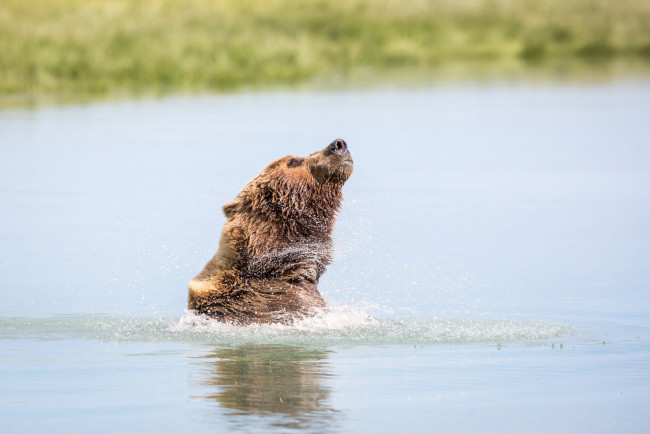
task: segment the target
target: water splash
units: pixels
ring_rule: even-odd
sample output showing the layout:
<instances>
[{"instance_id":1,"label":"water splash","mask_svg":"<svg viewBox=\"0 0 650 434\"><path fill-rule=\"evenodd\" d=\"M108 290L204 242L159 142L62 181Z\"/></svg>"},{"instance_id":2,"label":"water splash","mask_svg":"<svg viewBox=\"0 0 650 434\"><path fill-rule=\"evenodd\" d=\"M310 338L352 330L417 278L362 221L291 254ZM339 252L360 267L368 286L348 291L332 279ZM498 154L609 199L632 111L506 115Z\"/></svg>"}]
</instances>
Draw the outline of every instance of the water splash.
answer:
<instances>
[{"instance_id":1,"label":"water splash","mask_svg":"<svg viewBox=\"0 0 650 434\"><path fill-rule=\"evenodd\" d=\"M523 321L441 318L375 318L362 308L351 306L341 306L321 310L315 316L296 320L293 324L255 324L243 326L220 322L206 316L187 311L181 318L126 318L83 316L71 316L47 318L0 318L0 340L22 339L33 340L74 339L88 339L106 341L154 342L161 341L190 343L195 342L226 345L255 344L313 345L317 346L346 345L435 344L453 344L499 342L534 341L554 338L573 333L573 329L568 326L539 321Z\"/></svg>"},{"instance_id":2,"label":"water splash","mask_svg":"<svg viewBox=\"0 0 650 434\"><path fill-rule=\"evenodd\" d=\"M318 242L316 243L298 243L288 246L280 248L276 248L252 258L250 258L247 267L247 271L252 274L261 275L267 275L282 274L297 269L304 269L303 273L313 280L317 280L316 270L324 271L327 264L331 259L332 251L332 244L327 242Z\"/></svg>"},{"instance_id":3,"label":"water splash","mask_svg":"<svg viewBox=\"0 0 650 434\"><path fill-rule=\"evenodd\" d=\"M571 327L535 321L481 320L467 319L421 318L376 319L361 309L347 306L324 309L314 316L297 320L291 325L276 324L239 326L219 322L205 316L187 312L172 329L178 332L209 335L222 338L233 337L240 339L271 343L350 344L419 344L524 341L548 339L565 335L571 332Z\"/></svg>"}]
</instances>

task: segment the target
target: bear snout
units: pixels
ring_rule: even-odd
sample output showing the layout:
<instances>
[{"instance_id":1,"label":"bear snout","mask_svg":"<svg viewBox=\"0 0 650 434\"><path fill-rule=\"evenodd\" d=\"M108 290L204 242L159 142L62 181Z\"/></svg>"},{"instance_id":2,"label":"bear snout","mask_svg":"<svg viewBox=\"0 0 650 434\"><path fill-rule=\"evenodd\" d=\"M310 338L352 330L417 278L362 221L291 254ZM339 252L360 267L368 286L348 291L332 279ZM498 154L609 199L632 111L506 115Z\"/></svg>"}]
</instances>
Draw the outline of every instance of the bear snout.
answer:
<instances>
[{"instance_id":1,"label":"bear snout","mask_svg":"<svg viewBox=\"0 0 650 434\"><path fill-rule=\"evenodd\" d=\"M345 154L349 154L349 152L347 144L344 140L339 138L330 143L326 149L325 152L326 155L333 154L339 154L343 155Z\"/></svg>"}]
</instances>

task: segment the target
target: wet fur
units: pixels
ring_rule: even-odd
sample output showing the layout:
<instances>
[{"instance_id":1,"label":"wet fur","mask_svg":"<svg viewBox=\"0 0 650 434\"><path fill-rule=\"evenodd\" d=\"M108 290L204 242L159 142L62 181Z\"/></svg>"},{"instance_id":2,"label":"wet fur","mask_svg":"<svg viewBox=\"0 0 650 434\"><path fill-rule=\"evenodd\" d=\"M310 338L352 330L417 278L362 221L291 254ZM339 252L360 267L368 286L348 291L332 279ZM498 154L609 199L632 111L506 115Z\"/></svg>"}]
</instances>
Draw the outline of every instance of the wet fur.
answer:
<instances>
[{"instance_id":1,"label":"wet fur","mask_svg":"<svg viewBox=\"0 0 650 434\"><path fill-rule=\"evenodd\" d=\"M332 233L334 222L342 200L341 188L352 172L352 160L344 141L334 141L324 149L305 158L287 156L271 164L258 176L248 183L234 201L222 207L227 219L222 231L219 249L200 274L189 283L188 308L218 319L240 323L288 321L297 316L309 314L314 308L326 306L317 288L319 279L332 259ZM337 148L334 143L342 143L346 148Z\"/></svg>"}]
</instances>

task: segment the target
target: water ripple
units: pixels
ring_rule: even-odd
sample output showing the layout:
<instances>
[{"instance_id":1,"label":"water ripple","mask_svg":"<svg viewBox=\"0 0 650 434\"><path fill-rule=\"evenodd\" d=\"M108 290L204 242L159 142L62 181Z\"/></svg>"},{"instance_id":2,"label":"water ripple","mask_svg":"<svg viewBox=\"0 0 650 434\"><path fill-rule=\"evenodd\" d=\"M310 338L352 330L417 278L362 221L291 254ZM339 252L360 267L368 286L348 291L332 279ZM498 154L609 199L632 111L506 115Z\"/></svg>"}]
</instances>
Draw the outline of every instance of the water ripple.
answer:
<instances>
[{"instance_id":1,"label":"water ripple","mask_svg":"<svg viewBox=\"0 0 650 434\"><path fill-rule=\"evenodd\" d=\"M312 317L297 320L294 324L249 325L243 326L219 322L211 318L188 311L180 318L129 318L86 316L65 316L46 318L0 318L0 340L22 339L31 340L74 339L90 339L106 341L154 342L158 341L193 342L220 344L349 345L415 344L461 344L465 343L531 341L555 338L572 333L573 329L569 326L540 321L524 321L444 318L375 318L362 309L350 307L327 308Z\"/></svg>"}]
</instances>

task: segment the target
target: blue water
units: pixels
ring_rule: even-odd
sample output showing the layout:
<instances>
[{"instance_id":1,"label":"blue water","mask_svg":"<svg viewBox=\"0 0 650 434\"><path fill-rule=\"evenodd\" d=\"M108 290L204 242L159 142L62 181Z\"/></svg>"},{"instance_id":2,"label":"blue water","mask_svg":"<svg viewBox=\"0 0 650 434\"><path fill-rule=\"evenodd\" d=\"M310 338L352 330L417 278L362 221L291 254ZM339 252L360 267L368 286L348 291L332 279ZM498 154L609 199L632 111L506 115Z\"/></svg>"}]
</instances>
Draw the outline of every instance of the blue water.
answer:
<instances>
[{"instance_id":1,"label":"blue water","mask_svg":"<svg viewBox=\"0 0 650 434\"><path fill-rule=\"evenodd\" d=\"M193 432L245 431L378 432L649 432L650 423L650 80L620 80L593 84L486 83L338 92L287 92L187 97L0 111L0 432L130 431ZM355 172L344 188L345 201L336 228L337 256L318 286L331 307L317 317L289 326L233 327L185 312L188 282L215 252L224 218L219 209L271 161L287 154L308 155L338 136L346 140L355 159Z\"/></svg>"}]
</instances>

